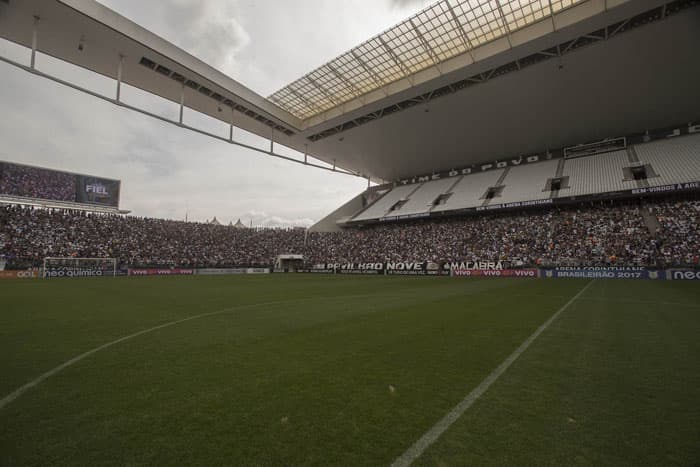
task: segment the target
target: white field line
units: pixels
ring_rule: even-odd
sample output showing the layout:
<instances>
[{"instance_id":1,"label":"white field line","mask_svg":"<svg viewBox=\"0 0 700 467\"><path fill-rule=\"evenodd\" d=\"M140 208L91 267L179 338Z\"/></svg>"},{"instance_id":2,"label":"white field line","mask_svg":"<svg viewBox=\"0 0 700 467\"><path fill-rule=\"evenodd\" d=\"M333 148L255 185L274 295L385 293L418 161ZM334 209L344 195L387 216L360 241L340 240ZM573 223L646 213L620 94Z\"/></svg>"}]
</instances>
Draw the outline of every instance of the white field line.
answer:
<instances>
[{"instance_id":1,"label":"white field line","mask_svg":"<svg viewBox=\"0 0 700 467\"><path fill-rule=\"evenodd\" d=\"M388 294L356 294L358 295L315 297L278 301L275 301L230 307L211 312L204 313L169 322L136 332L132 334L122 337L92 349L67 361L20 387L0 400L0 410L43 381L93 354L123 342L148 333L189 321L197 319L243 309L272 305L315 300L342 299L348 299L366 297L391 297L394 295Z\"/></svg>"},{"instance_id":2,"label":"white field line","mask_svg":"<svg viewBox=\"0 0 700 467\"><path fill-rule=\"evenodd\" d=\"M376 296L379 294L366 294L364 295L356 295L332 297L311 297L307 298L267 302L231 307L210 312L204 313L165 323L127 335L92 349L73 358L52 369L20 387L0 400L0 410L15 400L23 394L52 376L90 356L98 352L133 338L189 321L206 317L249 308L323 299L357 298L371 296Z\"/></svg>"},{"instance_id":3,"label":"white field line","mask_svg":"<svg viewBox=\"0 0 700 467\"><path fill-rule=\"evenodd\" d=\"M471 407L474 403L509 367L536 339L557 317L579 298L595 281L595 279L585 286L546 321L497 367L475 388L460 402L390 465L394 467L408 467L455 422Z\"/></svg>"}]
</instances>

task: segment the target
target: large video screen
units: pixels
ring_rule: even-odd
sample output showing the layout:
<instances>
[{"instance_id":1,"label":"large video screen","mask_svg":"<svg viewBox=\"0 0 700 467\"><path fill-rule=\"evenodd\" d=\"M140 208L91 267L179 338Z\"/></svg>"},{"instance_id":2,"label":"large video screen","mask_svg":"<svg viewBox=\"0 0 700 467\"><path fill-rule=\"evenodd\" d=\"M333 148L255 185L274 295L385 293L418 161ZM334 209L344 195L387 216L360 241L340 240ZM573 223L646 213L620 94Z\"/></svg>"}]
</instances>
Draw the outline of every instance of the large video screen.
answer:
<instances>
[{"instance_id":1,"label":"large video screen","mask_svg":"<svg viewBox=\"0 0 700 467\"><path fill-rule=\"evenodd\" d=\"M119 207L120 181L59 171L43 168L0 161L0 195L36 199L99 205L113 207Z\"/></svg>"}]
</instances>

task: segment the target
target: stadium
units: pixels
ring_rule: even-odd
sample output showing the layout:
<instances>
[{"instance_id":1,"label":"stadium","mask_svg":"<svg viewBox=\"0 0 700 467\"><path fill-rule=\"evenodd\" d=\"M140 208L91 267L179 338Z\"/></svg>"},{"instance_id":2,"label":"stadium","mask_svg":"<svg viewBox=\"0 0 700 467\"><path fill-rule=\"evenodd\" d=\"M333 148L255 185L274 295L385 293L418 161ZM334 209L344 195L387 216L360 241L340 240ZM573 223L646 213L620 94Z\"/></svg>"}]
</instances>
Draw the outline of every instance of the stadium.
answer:
<instances>
[{"instance_id":1,"label":"stadium","mask_svg":"<svg viewBox=\"0 0 700 467\"><path fill-rule=\"evenodd\" d=\"M82 112L83 99L99 102L108 121L126 115L155 122L182 139L194 138L268 162L279 172L253 174L254 191L294 204L304 182L275 190L271 181L304 171L336 184L340 177L362 182L362 192L343 192L344 200L306 226L254 226L241 221L175 219L123 203L146 191L136 170L74 170L58 156L45 162L0 150L0 465L440 465L698 465L700 461L700 57L700 3L695 0L445 0L424 2L404 19L365 40L264 97L202 58L95 0L0 0L0 74L27 80L27 90L45 81L69 96L65 115ZM53 151L59 138L29 125L15 136L27 146L37 141ZM126 96L135 91L174 110L168 116ZM197 154L190 157L228 176L220 160ZM67 144L90 140L91 122L86 122ZM74 77L84 75L107 85L101 93ZM214 182L190 190L222 198ZM5 128L27 123L5 111ZM187 151L165 140L168 158ZM286 50L282 35L271 39L272 49ZM73 71L60 74L44 63L56 63ZM24 91L4 89L5 102ZM50 107L38 93L24 98ZM165 180L176 172L157 166Z\"/></svg>"}]
</instances>

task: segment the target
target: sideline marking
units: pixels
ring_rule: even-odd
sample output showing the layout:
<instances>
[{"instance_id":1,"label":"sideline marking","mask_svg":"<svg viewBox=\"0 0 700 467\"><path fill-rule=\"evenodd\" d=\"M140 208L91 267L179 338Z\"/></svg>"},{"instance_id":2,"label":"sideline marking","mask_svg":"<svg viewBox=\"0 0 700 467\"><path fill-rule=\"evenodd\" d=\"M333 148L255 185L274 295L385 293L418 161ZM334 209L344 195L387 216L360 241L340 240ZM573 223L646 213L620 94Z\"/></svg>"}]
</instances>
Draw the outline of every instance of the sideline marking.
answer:
<instances>
[{"instance_id":1,"label":"sideline marking","mask_svg":"<svg viewBox=\"0 0 700 467\"><path fill-rule=\"evenodd\" d=\"M83 353L67 361L20 387L0 400L0 410L18 398L30 389L36 386L45 380L72 365L100 351L120 343L151 332L193 320L206 317L249 308L264 306L323 299L359 298L362 297L375 296L378 294L365 294L363 295L358 295L331 297L313 297L297 299L267 302L230 307L210 312L200 314L161 324L114 340Z\"/></svg>"},{"instance_id":2,"label":"sideline marking","mask_svg":"<svg viewBox=\"0 0 700 467\"><path fill-rule=\"evenodd\" d=\"M486 392L489 388L508 368L558 316L580 297L595 281L594 278L546 321L531 335L475 388L460 402L390 465L393 467L408 467L455 422L464 414L482 394Z\"/></svg>"}]
</instances>

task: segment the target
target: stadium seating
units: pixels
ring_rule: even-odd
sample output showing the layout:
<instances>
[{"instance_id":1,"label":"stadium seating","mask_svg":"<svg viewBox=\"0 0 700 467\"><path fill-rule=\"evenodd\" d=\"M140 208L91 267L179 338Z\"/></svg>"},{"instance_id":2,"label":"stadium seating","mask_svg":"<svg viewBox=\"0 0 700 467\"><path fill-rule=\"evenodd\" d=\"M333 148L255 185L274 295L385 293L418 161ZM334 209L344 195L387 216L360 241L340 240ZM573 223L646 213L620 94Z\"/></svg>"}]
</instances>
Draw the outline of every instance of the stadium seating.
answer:
<instances>
[{"instance_id":1,"label":"stadium seating","mask_svg":"<svg viewBox=\"0 0 700 467\"><path fill-rule=\"evenodd\" d=\"M446 211L459 209L472 208L483 204L482 197L488 188L495 185L503 173L504 169L495 170L468 175L461 178L451 190L452 195L447 200L445 204L436 206L432 211Z\"/></svg>"},{"instance_id":2,"label":"stadium seating","mask_svg":"<svg viewBox=\"0 0 700 467\"><path fill-rule=\"evenodd\" d=\"M700 134L657 141L635 147L635 148L641 162L650 164L658 177L648 179L649 185L654 186L664 185L672 183L682 183L700 181Z\"/></svg>"},{"instance_id":3,"label":"stadium seating","mask_svg":"<svg viewBox=\"0 0 700 467\"><path fill-rule=\"evenodd\" d=\"M642 144L623 150L590 156L562 160L558 159L514 166L457 177L445 178L417 184L398 186L368 208L354 217L353 221L375 220L387 216L414 216L431 212L443 212L488 205L540 200L549 198L576 197L635 189L644 186L655 186L700 181L700 135L691 135ZM650 177L642 184L631 177L629 168L636 165L649 165ZM565 181L561 189L553 192L547 189L548 180L559 176ZM498 185L503 187L492 200L486 200L484 195L489 188ZM442 204L432 205L436 198L443 194L450 194ZM401 200L406 201L392 212L388 210Z\"/></svg>"},{"instance_id":4,"label":"stadium seating","mask_svg":"<svg viewBox=\"0 0 700 467\"><path fill-rule=\"evenodd\" d=\"M447 191L459 179L453 178L447 178L424 183L416 190L411 194L407 202L396 211L389 213L391 215L404 216L425 213L430 211L436 198Z\"/></svg>"},{"instance_id":5,"label":"stadium seating","mask_svg":"<svg viewBox=\"0 0 700 467\"><path fill-rule=\"evenodd\" d=\"M410 185L399 186L393 189L372 204L361 213L352 220L367 220L381 218L397 203L403 199L407 198L413 191L417 189L419 185L414 184Z\"/></svg>"},{"instance_id":6,"label":"stadium seating","mask_svg":"<svg viewBox=\"0 0 700 467\"><path fill-rule=\"evenodd\" d=\"M550 160L548 161L511 167L503 182L505 186L500 197L492 199L492 203L509 203L523 201L546 199L551 196L551 192L544 189L548 180L556 175L556 171L559 160Z\"/></svg>"},{"instance_id":7,"label":"stadium seating","mask_svg":"<svg viewBox=\"0 0 700 467\"><path fill-rule=\"evenodd\" d=\"M565 160L563 176L568 178L569 188L560 190L559 197L578 196L633 189L638 187L634 180L624 181L624 168L630 165L627 151L615 151L609 153Z\"/></svg>"}]
</instances>

